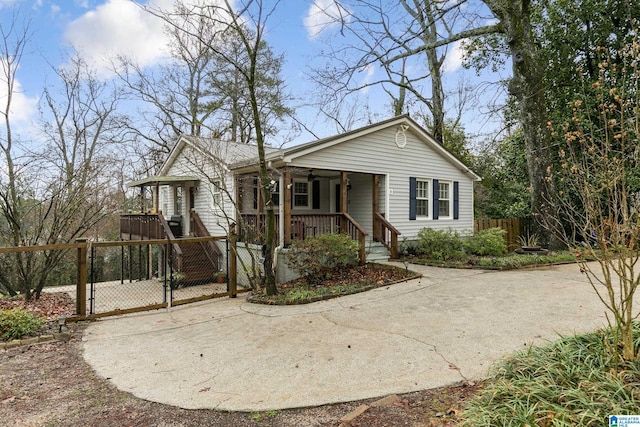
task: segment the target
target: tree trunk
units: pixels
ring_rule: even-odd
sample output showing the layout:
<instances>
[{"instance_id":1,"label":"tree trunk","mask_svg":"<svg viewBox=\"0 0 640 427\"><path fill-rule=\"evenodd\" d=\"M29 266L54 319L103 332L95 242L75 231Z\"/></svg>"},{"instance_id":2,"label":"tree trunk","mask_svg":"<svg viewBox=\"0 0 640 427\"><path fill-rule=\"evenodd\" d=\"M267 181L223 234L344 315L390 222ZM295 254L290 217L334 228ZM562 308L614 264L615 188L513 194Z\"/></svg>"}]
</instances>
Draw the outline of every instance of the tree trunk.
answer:
<instances>
[{"instance_id":1,"label":"tree trunk","mask_svg":"<svg viewBox=\"0 0 640 427\"><path fill-rule=\"evenodd\" d=\"M547 124L548 119L542 66L539 59L530 20L529 0L484 0L488 7L501 19L512 58L513 77L509 87L509 93L517 98L520 109L520 119L524 134L532 211L538 222L544 224L546 218L555 215L552 203L555 195L555 187L548 171L552 161L551 136ZM560 241L551 234L549 244L553 245Z\"/></svg>"},{"instance_id":2,"label":"tree trunk","mask_svg":"<svg viewBox=\"0 0 640 427\"><path fill-rule=\"evenodd\" d=\"M266 212L266 229L264 255L264 259L265 287L267 295L277 295L277 290L273 268L273 258L275 247L275 218L269 185L270 180L265 159L264 138L260 117L258 100L256 93L256 83L255 78L250 78L248 84L255 129L256 139L258 150L260 172L260 186L262 197ZM256 44L255 54L251 56L251 76L255 77L258 48Z\"/></svg>"}]
</instances>

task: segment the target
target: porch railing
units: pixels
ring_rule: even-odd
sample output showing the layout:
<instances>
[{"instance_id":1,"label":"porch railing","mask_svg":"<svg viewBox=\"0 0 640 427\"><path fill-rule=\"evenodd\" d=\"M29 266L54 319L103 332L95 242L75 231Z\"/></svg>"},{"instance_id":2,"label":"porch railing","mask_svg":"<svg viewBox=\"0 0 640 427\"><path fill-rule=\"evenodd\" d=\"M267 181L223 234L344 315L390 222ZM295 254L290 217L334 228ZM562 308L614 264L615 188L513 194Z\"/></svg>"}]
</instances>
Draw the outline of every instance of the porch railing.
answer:
<instances>
[{"instance_id":1,"label":"porch railing","mask_svg":"<svg viewBox=\"0 0 640 427\"><path fill-rule=\"evenodd\" d=\"M165 219L161 215L153 214L122 214L120 217L120 231L121 235L128 234L128 240L134 240L133 237L141 239L165 239L167 236L167 231L172 232L171 231ZM171 233L172 238L173 238L173 233Z\"/></svg>"},{"instance_id":2,"label":"porch railing","mask_svg":"<svg viewBox=\"0 0 640 427\"><path fill-rule=\"evenodd\" d=\"M384 245L389 250L392 259L398 259L398 237L401 233L386 220L382 214L378 213L374 214L373 234L374 240L376 240Z\"/></svg>"},{"instance_id":3,"label":"porch railing","mask_svg":"<svg viewBox=\"0 0 640 427\"><path fill-rule=\"evenodd\" d=\"M167 239L171 241L176 239L168 223L161 214L122 214L120 217L120 236L127 235L127 240ZM173 250L172 257L174 270L182 271L182 251L177 243L172 243Z\"/></svg>"},{"instance_id":4,"label":"porch railing","mask_svg":"<svg viewBox=\"0 0 640 427\"><path fill-rule=\"evenodd\" d=\"M338 213L330 213L326 214L291 214L291 240L302 240L306 238L322 234L340 233L341 232L348 235L359 243L359 254L360 262L364 264L366 257L366 237L368 233L348 214ZM264 240L264 236L266 228L266 214L241 214L242 221L239 228L238 238L243 241L254 243L262 243ZM279 215L276 214L276 240L279 240Z\"/></svg>"}]
</instances>

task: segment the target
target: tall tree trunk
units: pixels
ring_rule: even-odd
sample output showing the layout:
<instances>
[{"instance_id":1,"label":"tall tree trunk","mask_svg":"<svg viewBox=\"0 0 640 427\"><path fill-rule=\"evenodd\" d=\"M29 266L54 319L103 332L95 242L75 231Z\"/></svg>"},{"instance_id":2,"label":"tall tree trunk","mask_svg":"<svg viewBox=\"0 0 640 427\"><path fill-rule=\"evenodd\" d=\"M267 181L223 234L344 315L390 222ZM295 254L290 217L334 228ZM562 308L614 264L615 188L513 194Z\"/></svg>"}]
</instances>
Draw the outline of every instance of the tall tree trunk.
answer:
<instances>
[{"instance_id":1,"label":"tall tree trunk","mask_svg":"<svg viewBox=\"0 0 640 427\"><path fill-rule=\"evenodd\" d=\"M275 237L275 218L269 183L270 179L267 166L265 159L264 140L264 135L260 118L259 105L257 97L256 80L256 72L259 48L259 44L256 42L253 53L250 58L251 64L249 74L252 77L248 79L248 89L254 122L259 161L260 187L262 194L262 198L265 207L266 215L266 229L264 255L265 290L267 295L277 295L277 289L273 267L273 258L276 244Z\"/></svg>"},{"instance_id":2,"label":"tall tree trunk","mask_svg":"<svg viewBox=\"0 0 640 427\"><path fill-rule=\"evenodd\" d=\"M539 222L544 223L544 218L556 213L551 203L555 195L555 187L553 181L549 179L547 170L552 161L551 136L547 126L548 119L542 65L539 59L530 20L530 0L484 0L487 5L501 20L512 59L513 77L509 87L509 93L517 98L520 109L520 118L524 133L528 173L529 177L532 212ZM550 236L552 245L558 241L554 236Z\"/></svg>"}]
</instances>

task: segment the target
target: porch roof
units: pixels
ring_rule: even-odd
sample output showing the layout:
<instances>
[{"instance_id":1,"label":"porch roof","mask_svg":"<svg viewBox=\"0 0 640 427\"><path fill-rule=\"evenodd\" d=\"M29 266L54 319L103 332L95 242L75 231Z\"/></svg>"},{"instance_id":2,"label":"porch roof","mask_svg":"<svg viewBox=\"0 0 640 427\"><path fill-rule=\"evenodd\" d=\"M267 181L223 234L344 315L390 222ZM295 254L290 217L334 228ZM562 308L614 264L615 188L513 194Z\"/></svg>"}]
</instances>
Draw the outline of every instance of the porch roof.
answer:
<instances>
[{"instance_id":1,"label":"porch roof","mask_svg":"<svg viewBox=\"0 0 640 427\"><path fill-rule=\"evenodd\" d=\"M127 187L137 187L157 185L169 185L174 184L193 183L197 183L201 180L197 177L191 176L150 176L136 181L130 182Z\"/></svg>"}]
</instances>

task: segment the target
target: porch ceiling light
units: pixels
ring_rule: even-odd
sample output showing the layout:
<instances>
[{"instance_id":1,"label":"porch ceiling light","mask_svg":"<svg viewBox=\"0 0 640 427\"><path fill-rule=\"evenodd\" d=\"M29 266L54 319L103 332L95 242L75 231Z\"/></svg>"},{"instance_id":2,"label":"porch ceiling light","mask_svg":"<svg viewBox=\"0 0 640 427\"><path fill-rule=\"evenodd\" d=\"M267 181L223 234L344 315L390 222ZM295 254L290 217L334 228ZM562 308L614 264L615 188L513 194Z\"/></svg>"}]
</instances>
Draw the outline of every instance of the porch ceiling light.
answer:
<instances>
[{"instance_id":1,"label":"porch ceiling light","mask_svg":"<svg viewBox=\"0 0 640 427\"><path fill-rule=\"evenodd\" d=\"M307 177L308 181L311 182L315 180L316 178L315 174L314 176L312 170L311 171L310 169L309 174Z\"/></svg>"}]
</instances>

